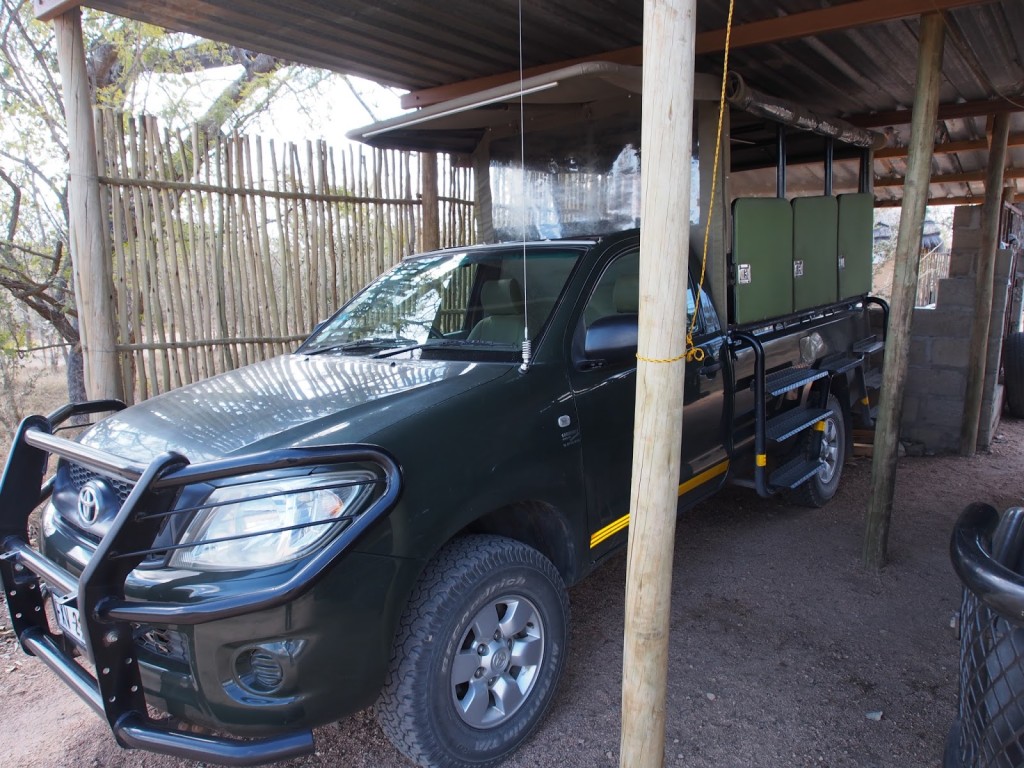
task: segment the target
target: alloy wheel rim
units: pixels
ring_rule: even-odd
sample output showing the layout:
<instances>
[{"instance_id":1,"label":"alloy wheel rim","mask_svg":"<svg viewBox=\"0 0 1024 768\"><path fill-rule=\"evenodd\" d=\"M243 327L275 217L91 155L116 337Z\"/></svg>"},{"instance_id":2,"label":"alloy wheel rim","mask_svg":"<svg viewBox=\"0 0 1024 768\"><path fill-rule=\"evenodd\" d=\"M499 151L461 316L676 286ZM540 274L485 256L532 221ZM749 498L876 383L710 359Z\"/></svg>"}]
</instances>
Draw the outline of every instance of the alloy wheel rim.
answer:
<instances>
[{"instance_id":1,"label":"alloy wheel rim","mask_svg":"<svg viewBox=\"0 0 1024 768\"><path fill-rule=\"evenodd\" d=\"M500 597L486 604L467 625L452 661L450 676L451 697L457 713L464 723L475 728L493 728L505 722L517 712L528 698L536 682L545 654L544 628L537 608L531 601L521 596L513 595Z\"/></svg>"},{"instance_id":2,"label":"alloy wheel rim","mask_svg":"<svg viewBox=\"0 0 1024 768\"><path fill-rule=\"evenodd\" d=\"M825 422L825 427L822 433L819 456L822 461L823 465L818 474L819 479L824 483L829 483L835 475L838 468L839 454L839 435L837 426L834 418L827 418Z\"/></svg>"}]
</instances>

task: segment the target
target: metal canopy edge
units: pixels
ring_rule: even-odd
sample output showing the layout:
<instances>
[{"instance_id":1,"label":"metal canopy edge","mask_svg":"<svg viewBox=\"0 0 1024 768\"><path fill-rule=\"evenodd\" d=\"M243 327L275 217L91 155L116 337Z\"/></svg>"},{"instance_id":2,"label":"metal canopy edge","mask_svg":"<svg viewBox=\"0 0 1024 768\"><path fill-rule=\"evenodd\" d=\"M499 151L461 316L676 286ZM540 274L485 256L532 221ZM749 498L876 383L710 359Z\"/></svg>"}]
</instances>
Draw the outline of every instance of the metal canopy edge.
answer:
<instances>
[{"instance_id":1,"label":"metal canopy edge","mask_svg":"<svg viewBox=\"0 0 1024 768\"><path fill-rule=\"evenodd\" d=\"M578 107L590 114L614 111L614 104L639 98L642 88L642 67L599 61L588 61L480 91L355 129L347 133L348 138L382 148L471 151L472 136L480 137L484 132L518 120L519 101L536 109L537 115L531 115L531 127L539 127L560 114L567 120L576 119L581 113L570 108ZM695 100L718 100L721 81L711 75L696 75Z\"/></svg>"}]
</instances>

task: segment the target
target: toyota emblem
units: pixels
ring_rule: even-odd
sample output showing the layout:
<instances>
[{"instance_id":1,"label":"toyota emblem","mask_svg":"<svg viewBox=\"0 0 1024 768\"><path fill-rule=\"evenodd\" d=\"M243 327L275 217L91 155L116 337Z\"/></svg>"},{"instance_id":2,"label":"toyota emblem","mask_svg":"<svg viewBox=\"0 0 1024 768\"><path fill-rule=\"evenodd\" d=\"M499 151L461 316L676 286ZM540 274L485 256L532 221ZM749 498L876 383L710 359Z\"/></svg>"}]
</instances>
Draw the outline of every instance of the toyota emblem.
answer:
<instances>
[{"instance_id":1,"label":"toyota emblem","mask_svg":"<svg viewBox=\"0 0 1024 768\"><path fill-rule=\"evenodd\" d=\"M83 486L78 495L78 512L80 517L85 523L90 525L94 523L99 516L100 508L100 488L94 482L90 481Z\"/></svg>"}]
</instances>

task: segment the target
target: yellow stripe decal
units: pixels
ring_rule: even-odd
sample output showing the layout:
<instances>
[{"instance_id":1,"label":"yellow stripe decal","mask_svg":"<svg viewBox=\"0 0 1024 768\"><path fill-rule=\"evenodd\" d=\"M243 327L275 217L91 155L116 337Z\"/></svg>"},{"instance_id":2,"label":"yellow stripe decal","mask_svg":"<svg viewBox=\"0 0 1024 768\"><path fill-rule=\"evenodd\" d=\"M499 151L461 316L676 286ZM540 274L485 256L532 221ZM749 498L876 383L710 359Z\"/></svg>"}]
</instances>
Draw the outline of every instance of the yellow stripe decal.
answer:
<instances>
[{"instance_id":1,"label":"yellow stripe decal","mask_svg":"<svg viewBox=\"0 0 1024 768\"><path fill-rule=\"evenodd\" d=\"M826 424L824 420L815 423L814 428L815 431L824 432L825 430Z\"/></svg>"},{"instance_id":2,"label":"yellow stripe decal","mask_svg":"<svg viewBox=\"0 0 1024 768\"><path fill-rule=\"evenodd\" d=\"M729 461L727 460L708 469L680 485L678 489L678 495L681 496L706 482L723 474L729 469Z\"/></svg>"},{"instance_id":3,"label":"yellow stripe decal","mask_svg":"<svg viewBox=\"0 0 1024 768\"><path fill-rule=\"evenodd\" d=\"M767 464L767 459L766 454L757 454L755 457L755 463L757 467L765 467Z\"/></svg>"},{"instance_id":4,"label":"yellow stripe decal","mask_svg":"<svg viewBox=\"0 0 1024 768\"><path fill-rule=\"evenodd\" d=\"M594 548L613 535L628 527L631 515L627 514L591 535L590 547Z\"/></svg>"},{"instance_id":5,"label":"yellow stripe decal","mask_svg":"<svg viewBox=\"0 0 1024 768\"><path fill-rule=\"evenodd\" d=\"M725 473L729 467L729 461L725 460L678 486L678 495L681 496L699 486ZM627 528L630 522L630 515L627 514L592 534L589 547L594 548L612 536Z\"/></svg>"},{"instance_id":6,"label":"yellow stripe decal","mask_svg":"<svg viewBox=\"0 0 1024 768\"><path fill-rule=\"evenodd\" d=\"M862 398L860 402L864 405L869 405L870 403L870 398L866 396Z\"/></svg>"}]
</instances>

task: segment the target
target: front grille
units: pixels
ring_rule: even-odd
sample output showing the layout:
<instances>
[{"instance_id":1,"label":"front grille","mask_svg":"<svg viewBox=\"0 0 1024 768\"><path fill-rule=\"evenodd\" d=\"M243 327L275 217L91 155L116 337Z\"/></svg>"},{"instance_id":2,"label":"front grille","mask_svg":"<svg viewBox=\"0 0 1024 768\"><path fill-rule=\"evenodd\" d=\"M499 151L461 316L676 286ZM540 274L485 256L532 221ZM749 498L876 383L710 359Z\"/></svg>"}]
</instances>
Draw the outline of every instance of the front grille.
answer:
<instances>
[{"instance_id":1,"label":"front grille","mask_svg":"<svg viewBox=\"0 0 1024 768\"><path fill-rule=\"evenodd\" d=\"M125 481L115 479L88 469L78 464L69 464L69 476L73 487L76 492L80 491L85 484L92 480L101 480L105 483L114 491L118 498L119 506L123 505L134 486Z\"/></svg>"}]
</instances>

